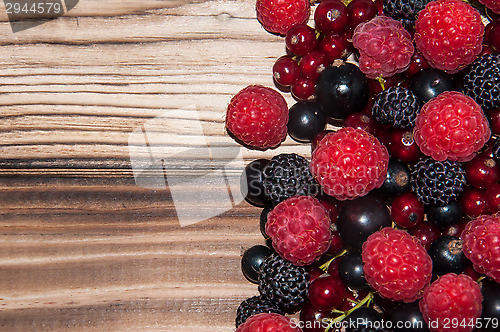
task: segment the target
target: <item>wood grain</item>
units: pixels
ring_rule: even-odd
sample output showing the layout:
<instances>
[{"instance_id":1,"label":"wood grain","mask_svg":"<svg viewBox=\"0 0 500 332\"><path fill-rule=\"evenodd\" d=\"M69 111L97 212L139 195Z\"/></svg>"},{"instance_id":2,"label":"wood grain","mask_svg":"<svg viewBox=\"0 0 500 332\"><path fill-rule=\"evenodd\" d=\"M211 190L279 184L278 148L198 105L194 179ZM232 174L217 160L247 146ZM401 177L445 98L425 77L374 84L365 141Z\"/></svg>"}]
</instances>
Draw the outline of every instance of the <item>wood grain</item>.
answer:
<instances>
[{"instance_id":1,"label":"wood grain","mask_svg":"<svg viewBox=\"0 0 500 332\"><path fill-rule=\"evenodd\" d=\"M182 228L170 187L144 188L135 182L133 163L154 156L163 161L162 171L171 176L202 175L221 168L235 179L241 171L241 164L231 165L231 156L218 155L219 151L237 149L239 160L245 163L256 158L268 158L282 152L296 152L308 157L310 148L287 139L280 148L263 152L238 147L224 130L225 109L232 95L248 84L273 85L270 72L273 62L285 52L283 39L265 32L256 20L253 0L173 0L169 1L149 0L83 0L65 16L28 30L13 33L4 10L0 5L0 331L193 331L233 331L236 308L242 300L258 293L257 286L248 282L240 272L240 256L245 249L263 242L258 223L261 209L236 199L227 211ZM192 201L193 209L215 209L219 201ZM210 195L211 185L197 187L187 184L181 190ZM140 137L148 139L148 145L140 145ZM203 153L208 145L211 151L208 158ZM285 94L290 105L294 102Z\"/></svg>"}]
</instances>

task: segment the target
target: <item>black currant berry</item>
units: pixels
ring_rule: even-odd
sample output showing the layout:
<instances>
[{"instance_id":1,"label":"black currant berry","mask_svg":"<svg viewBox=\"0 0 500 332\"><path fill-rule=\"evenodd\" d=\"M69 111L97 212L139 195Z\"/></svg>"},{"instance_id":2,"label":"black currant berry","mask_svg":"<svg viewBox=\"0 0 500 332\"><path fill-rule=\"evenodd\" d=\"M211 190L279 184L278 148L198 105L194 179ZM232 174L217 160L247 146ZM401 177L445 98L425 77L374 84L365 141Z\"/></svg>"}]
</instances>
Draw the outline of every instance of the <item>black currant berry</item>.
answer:
<instances>
[{"instance_id":1,"label":"black currant berry","mask_svg":"<svg viewBox=\"0 0 500 332\"><path fill-rule=\"evenodd\" d=\"M364 331L369 332L387 331L381 327L385 325L383 321L382 315L374 309L369 307L361 307L352 312L350 316L348 316L346 324L345 324L347 332L357 332Z\"/></svg>"},{"instance_id":2,"label":"black currant berry","mask_svg":"<svg viewBox=\"0 0 500 332\"><path fill-rule=\"evenodd\" d=\"M249 163L245 168L240 178L240 189L243 196L250 203L254 205L263 207L270 203L269 197L265 194L263 183L263 170L265 166L270 162L266 159L258 159Z\"/></svg>"},{"instance_id":3,"label":"black currant berry","mask_svg":"<svg viewBox=\"0 0 500 332\"><path fill-rule=\"evenodd\" d=\"M340 211L337 220L337 229L343 241L348 245L355 249L360 250L364 241L373 233L385 227L390 227L392 224L391 216L388 208L382 201L370 195L347 201Z\"/></svg>"},{"instance_id":4,"label":"black currant berry","mask_svg":"<svg viewBox=\"0 0 500 332\"><path fill-rule=\"evenodd\" d=\"M439 94L445 91L451 91L455 90L455 84L452 77L445 72L434 68L425 68L414 74L410 80L409 85L410 90L417 96L422 103L424 103L435 97Z\"/></svg>"},{"instance_id":5,"label":"black currant berry","mask_svg":"<svg viewBox=\"0 0 500 332\"><path fill-rule=\"evenodd\" d=\"M312 101L299 101L289 109L288 133L290 137L299 142L306 143L310 143L318 133L325 129L327 123L327 119L323 112L319 108L316 102Z\"/></svg>"},{"instance_id":6,"label":"black currant berry","mask_svg":"<svg viewBox=\"0 0 500 332\"><path fill-rule=\"evenodd\" d=\"M260 266L265 259L273 253L271 249L265 246L261 245L256 245L246 250L243 254L241 261L241 266L243 274L250 282L254 283L258 283L259 272Z\"/></svg>"},{"instance_id":7,"label":"black currant berry","mask_svg":"<svg viewBox=\"0 0 500 332\"><path fill-rule=\"evenodd\" d=\"M356 290L360 290L369 288L369 287L364 276L363 267L363 262L362 258L361 253L356 251L352 251L341 258L338 269L339 276L344 285L352 289Z\"/></svg>"},{"instance_id":8,"label":"black currant berry","mask_svg":"<svg viewBox=\"0 0 500 332\"><path fill-rule=\"evenodd\" d=\"M261 233L265 239L268 239L269 237L266 232L265 229L265 228L267 221L267 217L269 213L273 208L272 205L268 205L261 211L260 218L260 229Z\"/></svg>"},{"instance_id":9,"label":"black currant berry","mask_svg":"<svg viewBox=\"0 0 500 332\"><path fill-rule=\"evenodd\" d=\"M481 283L481 289L483 297L482 306L482 313L481 315L482 325L485 331L493 332L494 331L498 331L500 319L500 284L486 277ZM489 322L488 326L485 322Z\"/></svg>"},{"instance_id":10,"label":"black currant berry","mask_svg":"<svg viewBox=\"0 0 500 332\"><path fill-rule=\"evenodd\" d=\"M419 308L418 301L410 303L404 303L399 305L388 315L387 320L391 322L393 332L429 332L429 329Z\"/></svg>"},{"instance_id":11,"label":"black currant berry","mask_svg":"<svg viewBox=\"0 0 500 332\"><path fill-rule=\"evenodd\" d=\"M332 66L326 68L319 77L316 84L316 100L320 109L324 112L325 115L336 119L344 119L349 115L356 112L361 112L367 104L369 97L369 81L356 65L339 61L339 63L334 62Z\"/></svg>"},{"instance_id":12,"label":"black currant berry","mask_svg":"<svg viewBox=\"0 0 500 332\"><path fill-rule=\"evenodd\" d=\"M463 216L463 212L461 206L462 205L456 200L445 206L436 206L430 205L426 206L427 219L436 226L440 228L446 228L458 224Z\"/></svg>"},{"instance_id":13,"label":"black currant berry","mask_svg":"<svg viewBox=\"0 0 500 332\"><path fill-rule=\"evenodd\" d=\"M464 254L462 250L462 240L456 237L450 236L442 236L432 242L428 252L430 257L431 257L433 265L433 273L438 276L440 276L449 273L454 273L459 274L465 271L465 270L469 264L469 261Z\"/></svg>"},{"instance_id":14,"label":"black currant berry","mask_svg":"<svg viewBox=\"0 0 500 332\"><path fill-rule=\"evenodd\" d=\"M405 192L410 188L410 184L411 172L407 165L399 160L390 159L387 172L387 177L380 189L381 193L385 196L390 198L398 196Z\"/></svg>"}]
</instances>

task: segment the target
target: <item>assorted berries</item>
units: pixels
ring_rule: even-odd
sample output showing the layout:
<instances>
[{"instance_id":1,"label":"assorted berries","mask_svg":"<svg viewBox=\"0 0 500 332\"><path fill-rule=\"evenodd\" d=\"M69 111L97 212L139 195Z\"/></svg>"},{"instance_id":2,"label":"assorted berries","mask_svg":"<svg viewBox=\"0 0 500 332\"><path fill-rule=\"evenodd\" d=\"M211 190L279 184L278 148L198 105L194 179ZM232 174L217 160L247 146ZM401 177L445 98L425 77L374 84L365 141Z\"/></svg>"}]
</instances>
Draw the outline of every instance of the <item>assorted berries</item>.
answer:
<instances>
[{"instance_id":1,"label":"assorted berries","mask_svg":"<svg viewBox=\"0 0 500 332\"><path fill-rule=\"evenodd\" d=\"M277 57L271 71L276 88L251 85L236 93L227 108L226 129L233 138L248 148L259 150L277 148L288 137L297 142L312 145L310 158L292 152L293 145L285 145L287 152L250 161L241 177L242 193L250 204L261 208L259 227L267 245L256 245L244 251L241 263L242 272L248 281L257 284L259 295L242 301L236 312L236 331L354 332L377 331L391 332L408 331L497 331L500 325L500 163L500 17L496 0L481 0L473 5L459 0L327 0L312 2L305 0L257 0L257 17L267 31L283 37L287 53ZM287 93L297 102L289 107L282 95Z\"/></svg>"}]
</instances>

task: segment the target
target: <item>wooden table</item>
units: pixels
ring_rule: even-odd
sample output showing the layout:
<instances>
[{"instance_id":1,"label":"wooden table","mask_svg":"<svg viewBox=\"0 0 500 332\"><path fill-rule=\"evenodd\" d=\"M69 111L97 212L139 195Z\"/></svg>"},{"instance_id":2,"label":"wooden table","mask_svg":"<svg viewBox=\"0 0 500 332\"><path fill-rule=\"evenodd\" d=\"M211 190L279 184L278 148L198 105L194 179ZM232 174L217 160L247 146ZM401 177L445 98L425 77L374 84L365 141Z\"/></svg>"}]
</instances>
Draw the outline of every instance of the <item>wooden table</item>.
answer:
<instances>
[{"instance_id":1,"label":"wooden table","mask_svg":"<svg viewBox=\"0 0 500 332\"><path fill-rule=\"evenodd\" d=\"M152 145L167 154L160 169L168 176L189 177L197 172L202 176L224 168L227 176L238 177L243 162L292 151L308 157L310 147L288 140L278 149L262 152L240 148L235 167L226 167L228 161L215 156L213 147L228 149L237 146L224 130L225 109L232 95L250 83L272 86L271 68L274 60L285 53L284 39L265 32L255 18L254 0L81 0L76 7L64 16L28 30L13 33L4 8L0 8L0 331L233 331L236 308L243 299L258 294L257 286L246 281L240 270L240 256L245 249L263 242L257 223L261 209L234 198L229 209L204 220L179 219L169 186L150 187L137 183L134 174L134 162L146 160ZM212 183L202 186L177 186L186 193L209 193L205 202L192 201L193 209L221 207L211 197ZM192 149L206 152L207 145L211 148L209 158L194 154ZM141 133L154 141L145 146L140 141ZM289 106L295 102L285 93Z\"/></svg>"}]
</instances>

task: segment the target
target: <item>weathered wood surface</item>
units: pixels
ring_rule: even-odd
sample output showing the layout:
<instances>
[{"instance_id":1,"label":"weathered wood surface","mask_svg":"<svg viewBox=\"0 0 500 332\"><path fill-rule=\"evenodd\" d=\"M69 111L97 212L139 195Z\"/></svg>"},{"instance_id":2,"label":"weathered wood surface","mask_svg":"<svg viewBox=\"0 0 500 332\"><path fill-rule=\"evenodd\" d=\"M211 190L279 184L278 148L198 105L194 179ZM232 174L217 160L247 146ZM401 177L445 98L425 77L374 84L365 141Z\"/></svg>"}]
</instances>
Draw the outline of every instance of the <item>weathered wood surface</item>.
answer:
<instances>
[{"instance_id":1,"label":"weathered wood surface","mask_svg":"<svg viewBox=\"0 0 500 332\"><path fill-rule=\"evenodd\" d=\"M273 86L270 70L275 59L285 53L283 40L264 31L255 18L254 1L152 0L80 0L79 4L65 16L28 30L13 34L4 9L0 5L0 331L194 331L233 331L236 306L244 299L257 293L257 286L246 281L240 270L240 255L246 248L263 242L258 225L260 209L233 198L230 209L216 216L182 227L169 187L147 188L137 184L134 178L132 158L139 163L152 155L163 158L162 170L167 176L187 177L197 171L201 176L211 170L224 168L227 176L237 177L242 163L232 165L233 155L219 155L213 151L237 150L240 163L292 150L307 157L310 147L288 140L278 149L264 152L239 149L223 129L225 109L232 95L248 84ZM179 186L184 192L209 193L213 184ZM192 202L195 209L219 207L219 201ZM148 141L147 146L141 145L141 132ZM211 149L209 157L204 154L208 145Z\"/></svg>"}]
</instances>

